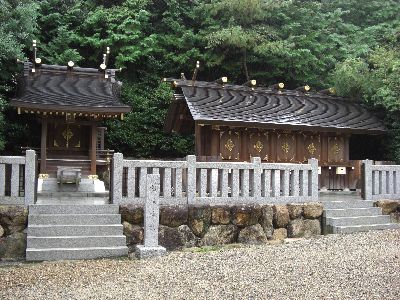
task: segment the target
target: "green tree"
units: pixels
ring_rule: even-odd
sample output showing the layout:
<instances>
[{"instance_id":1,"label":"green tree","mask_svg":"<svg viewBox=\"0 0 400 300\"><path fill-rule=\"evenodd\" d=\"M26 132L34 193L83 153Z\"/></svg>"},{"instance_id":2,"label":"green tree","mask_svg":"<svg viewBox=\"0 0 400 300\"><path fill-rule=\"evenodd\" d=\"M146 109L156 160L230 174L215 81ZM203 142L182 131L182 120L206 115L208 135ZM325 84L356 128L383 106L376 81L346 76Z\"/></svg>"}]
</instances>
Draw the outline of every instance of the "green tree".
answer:
<instances>
[{"instance_id":1,"label":"green tree","mask_svg":"<svg viewBox=\"0 0 400 300\"><path fill-rule=\"evenodd\" d=\"M4 113L7 107L7 99L13 95L17 79L18 70L18 66L16 62L17 58L23 61L26 57L26 51L31 44L37 29L36 21L37 15L37 5L34 1L0 0L0 38L0 118L0 150L4 149L7 141L12 141L4 134L10 132L9 122L5 122Z\"/></svg>"}]
</instances>

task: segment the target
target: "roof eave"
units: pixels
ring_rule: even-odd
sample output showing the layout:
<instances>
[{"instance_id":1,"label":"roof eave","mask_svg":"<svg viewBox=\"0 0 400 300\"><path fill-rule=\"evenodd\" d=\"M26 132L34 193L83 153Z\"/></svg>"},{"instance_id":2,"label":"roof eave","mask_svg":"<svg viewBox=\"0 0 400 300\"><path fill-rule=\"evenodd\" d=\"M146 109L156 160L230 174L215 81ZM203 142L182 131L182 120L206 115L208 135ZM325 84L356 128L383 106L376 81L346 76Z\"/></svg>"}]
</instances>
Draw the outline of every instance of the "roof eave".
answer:
<instances>
[{"instance_id":1,"label":"roof eave","mask_svg":"<svg viewBox=\"0 0 400 300\"><path fill-rule=\"evenodd\" d=\"M131 107L126 105L118 106L100 106L102 107L89 106L57 105L49 105L43 106L43 104L28 103L20 101L17 99L12 99L9 104L14 107L19 107L22 109L31 109L47 111L53 111L76 112L82 112L105 113L127 113L131 111Z\"/></svg>"}]
</instances>

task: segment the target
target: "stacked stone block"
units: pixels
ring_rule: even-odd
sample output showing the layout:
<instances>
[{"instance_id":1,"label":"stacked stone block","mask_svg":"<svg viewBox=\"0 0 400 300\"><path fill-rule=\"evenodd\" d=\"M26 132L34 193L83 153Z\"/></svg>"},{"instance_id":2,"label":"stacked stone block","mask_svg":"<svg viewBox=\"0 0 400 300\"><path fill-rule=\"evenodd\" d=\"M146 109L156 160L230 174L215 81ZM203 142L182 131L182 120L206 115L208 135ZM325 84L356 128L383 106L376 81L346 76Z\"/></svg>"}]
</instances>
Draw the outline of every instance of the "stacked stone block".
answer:
<instances>
[{"instance_id":1,"label":"stacked stone block","mask_svg":"<svg viewBox=\"0 0 400 300\"><path fill-rule=\"evenodd\" d=\"M159 244L168 250L181 249L186 247L203 246L212 246L235 243L252 244L262 244L272 239L279 240L286 238L308 238L321 234L321 221L323 209L321 203L309 203L305 204L271 205L246 205L224 206L194 205L190 206L160 206L160 224L158 232ZM131 204L120 205L120 212L124 229L124 233L127 237L127 243L131 251L135 250L135 246L144 242L143 223L143 207Z\"/></svg>"}]
</instances>

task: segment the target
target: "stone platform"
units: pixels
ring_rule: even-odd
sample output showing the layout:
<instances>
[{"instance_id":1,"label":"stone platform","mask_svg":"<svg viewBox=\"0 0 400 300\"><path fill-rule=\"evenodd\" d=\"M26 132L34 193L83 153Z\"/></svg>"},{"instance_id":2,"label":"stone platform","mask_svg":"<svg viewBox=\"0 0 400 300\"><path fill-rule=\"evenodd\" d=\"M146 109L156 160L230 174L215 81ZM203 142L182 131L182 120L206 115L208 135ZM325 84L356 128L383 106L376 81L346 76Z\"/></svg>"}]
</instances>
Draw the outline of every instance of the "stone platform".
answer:
<instances>
[{"instance_id":1,"label":"stone platform","mask_svg":"<svg viewBox=\"0 0 400 300\"><path fill-rule=\"evenodd\" d=\"M76 184L68 184L64 183L62 186L62 191L60 189L60 184L58 183L56 178L48 178L46 179L38 179L38 192L75 192L75 191L80 192L86 192L99 193L106 192L104 182L98 179L82 178L77 188Z\"/></svg>"}]
</instances>

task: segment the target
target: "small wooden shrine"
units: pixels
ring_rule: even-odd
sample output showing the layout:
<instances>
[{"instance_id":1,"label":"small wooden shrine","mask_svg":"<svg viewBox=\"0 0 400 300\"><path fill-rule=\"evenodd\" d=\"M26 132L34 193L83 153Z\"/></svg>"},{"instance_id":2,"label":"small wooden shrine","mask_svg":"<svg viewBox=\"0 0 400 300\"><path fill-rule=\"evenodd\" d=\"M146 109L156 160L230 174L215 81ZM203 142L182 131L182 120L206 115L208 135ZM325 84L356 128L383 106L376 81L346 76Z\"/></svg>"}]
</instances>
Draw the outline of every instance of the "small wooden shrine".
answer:
<instances>
[{"instance_id":1,"label":"small wooden shrine","mask_svg":"<svg viewBox=\"0 0 400 300\"><path fill-rule=\"evenodd\" d=\"M58 165L69 165L82 167L84 175L97 175L96 168L99 162L99 153L104 147L104 132L105 128L100 126L103 120L111 118L118 118L123 119L124 113L130 112L130 107L121 103L119 99L121 83L115 79L115 70L106 68L106 54L104 60L99 69L75 67L73 62L69 62L67 66L41 64L41 59L35 57L34 62L23 62L23 73L18 83L17 97L11 100L10 104L18 110L18 114L35 114L41 123L40 174L54 176Z\"/></svg>"},{"instance_id":2,"label":"small wooden shrine","mask_svg":"<svg viewBox=\"0 0 400 300\"><path fill-rule=\"evenodd\" d=\"M302 163L311 158L318 158L320 166L320 187L332 189L355 189L359 183L359 161L350 160L350 140L353 135L361 135L365 137L385 133L386 129L382 122L360 103L347 99L331 95L331 91L311 92L309 86L301 87L295 90L285 90L283 84L278 84L269 88L255 87L256 81L250 81L247 86L226 84L226 78L217 82L205 82L182 79L164 79L173 83L174 95L168 113L165 125L166 132L195 133L195 152L197 156L226 161L249 161L251 157L261 157L264 162Z\"/></svg>"}]
</instances>

